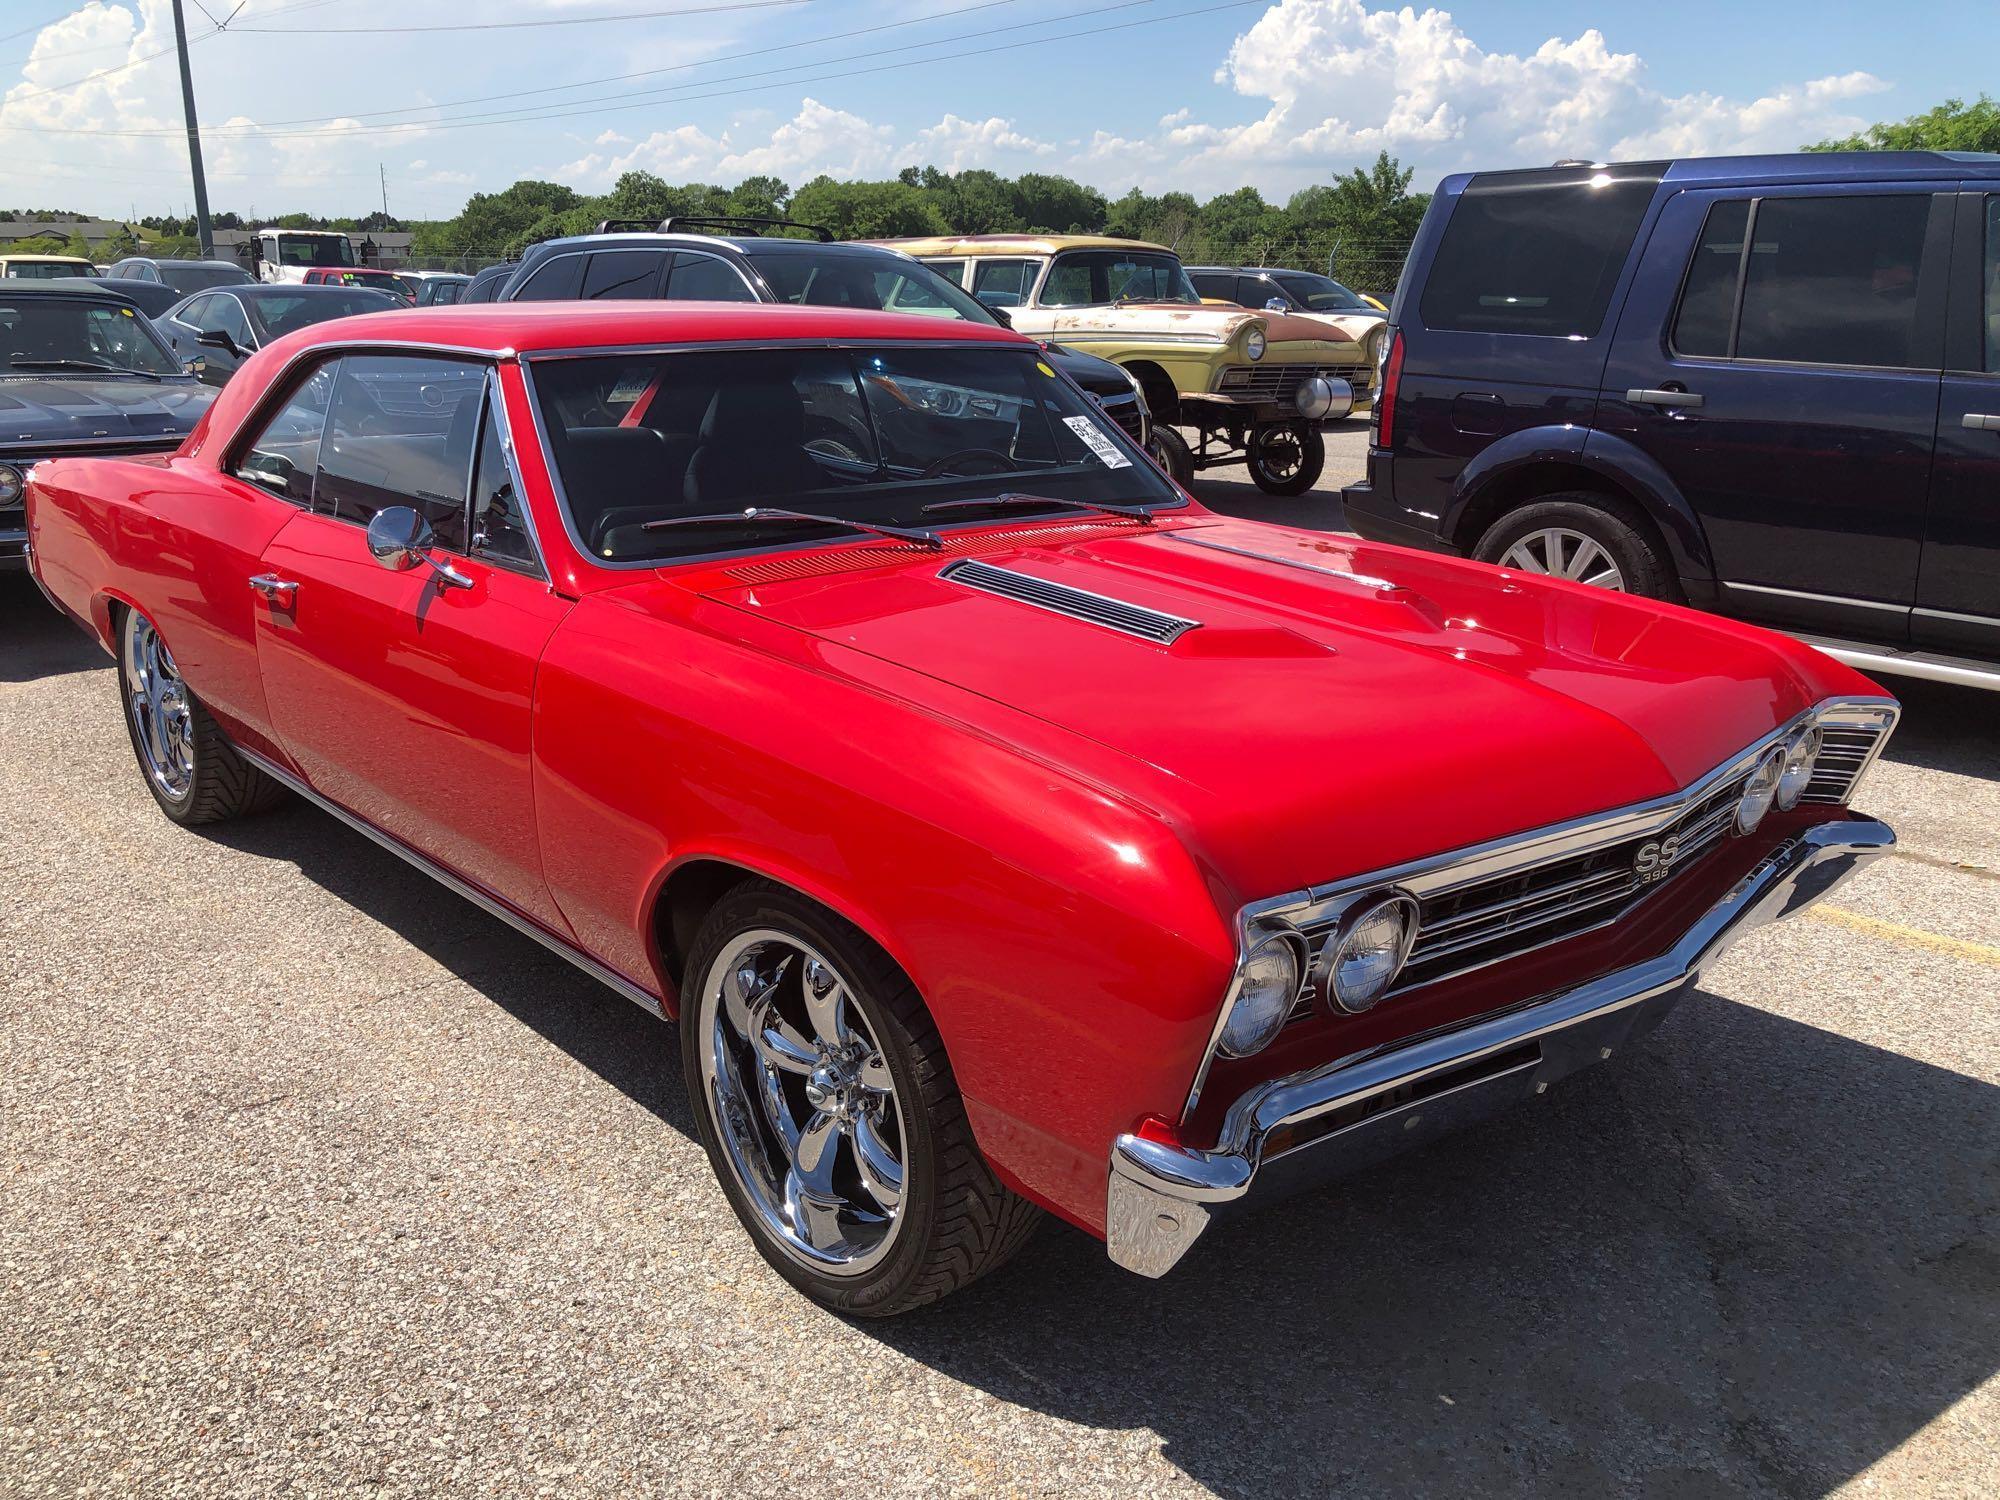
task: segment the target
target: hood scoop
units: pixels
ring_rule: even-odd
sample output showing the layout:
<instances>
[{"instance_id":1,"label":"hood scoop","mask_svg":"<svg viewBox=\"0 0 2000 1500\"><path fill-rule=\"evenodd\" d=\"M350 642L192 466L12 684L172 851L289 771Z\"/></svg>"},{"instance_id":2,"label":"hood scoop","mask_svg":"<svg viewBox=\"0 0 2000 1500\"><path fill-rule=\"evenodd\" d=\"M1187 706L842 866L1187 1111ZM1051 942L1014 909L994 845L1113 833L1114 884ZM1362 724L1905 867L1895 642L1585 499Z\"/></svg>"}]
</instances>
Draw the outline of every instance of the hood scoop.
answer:
<instances>
[{"instance_id":1,"label":"hood scoop","mask_svg":"<svg viewBox=\"0 0 2000 1500\"><path fill-rule=\"evenodd\" d=\"M1199 627L1199 622L982 562L963 560L950 563L937 576L952 582L1163 645Z\"/></svg>"}]
</instances>

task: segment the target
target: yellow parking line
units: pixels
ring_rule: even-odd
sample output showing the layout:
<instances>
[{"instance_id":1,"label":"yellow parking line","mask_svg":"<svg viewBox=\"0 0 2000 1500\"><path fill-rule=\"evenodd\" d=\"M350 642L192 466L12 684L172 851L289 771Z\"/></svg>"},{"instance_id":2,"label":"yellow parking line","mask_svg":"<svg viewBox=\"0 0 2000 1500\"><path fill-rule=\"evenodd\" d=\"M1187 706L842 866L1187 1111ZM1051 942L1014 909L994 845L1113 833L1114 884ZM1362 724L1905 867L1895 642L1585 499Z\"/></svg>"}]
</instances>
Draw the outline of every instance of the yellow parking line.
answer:
<instances>
[{"instance_id":1,"label":"yellow parking line","mask_svg":"<svg viewBox=\"0 0 2000 1500\"><path fill-rule=\"evenodd\" d=\"M2000 948L1950 937L1867 916L1837 907L1819 905L1807 909L1805 914L1813 919L1907 946L1924 949L1988 966L2000 967Z\"/></svg>"}]
</instances>

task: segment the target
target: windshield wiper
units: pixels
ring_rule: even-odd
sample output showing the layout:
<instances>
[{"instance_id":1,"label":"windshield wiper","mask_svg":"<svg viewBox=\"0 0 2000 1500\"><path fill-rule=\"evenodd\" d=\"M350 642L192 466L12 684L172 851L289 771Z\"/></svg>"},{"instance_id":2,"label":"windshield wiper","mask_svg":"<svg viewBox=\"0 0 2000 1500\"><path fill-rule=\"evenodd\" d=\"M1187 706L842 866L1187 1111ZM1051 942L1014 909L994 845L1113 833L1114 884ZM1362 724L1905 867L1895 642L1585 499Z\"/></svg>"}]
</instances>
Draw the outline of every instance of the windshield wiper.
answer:
<instances>
[{"instance_id":1,"label":"windshield wiper","mask_svg":"<svg viewBox=\"0 0 2000 1500\"><path fill-rule=\"evenodd\" d=\"M1130 517L1151 525L1155 517L1152 509L1144 506L1080 501L1021 492L1007 492L990 497L934 503L923 507L919 514L927 514L965 510L1033 507L1038 508L1052 506L1089 510Z\"/></svg>"},{"instance_id":2,"label":"windshield wiper","mask_svg":"<svg viewBox=\"0 0 2000 1500\"><path fill-rule=\"evenodd\" d=\"M97 361L62 358L51 358L45 359L10 357L8 364L10 368L29 370L75 369L119 373L119 367Z\"/></svg>"},{"instance_id":3,"label":"windshield wiper","mask_svg":"<svg viewBox=\"0 0 2000 1500\"><path fill-rule=\"evenodd\" d=\"M738 524L745 522L806 522L871 533L894 539L912 542L935 550L943 547L943 539L930 530L874 523L855 519L772 507L753 506L737 512L665 518L640 524L640 530L651 531L684 526Z\"/></svg>"}]
</instances>

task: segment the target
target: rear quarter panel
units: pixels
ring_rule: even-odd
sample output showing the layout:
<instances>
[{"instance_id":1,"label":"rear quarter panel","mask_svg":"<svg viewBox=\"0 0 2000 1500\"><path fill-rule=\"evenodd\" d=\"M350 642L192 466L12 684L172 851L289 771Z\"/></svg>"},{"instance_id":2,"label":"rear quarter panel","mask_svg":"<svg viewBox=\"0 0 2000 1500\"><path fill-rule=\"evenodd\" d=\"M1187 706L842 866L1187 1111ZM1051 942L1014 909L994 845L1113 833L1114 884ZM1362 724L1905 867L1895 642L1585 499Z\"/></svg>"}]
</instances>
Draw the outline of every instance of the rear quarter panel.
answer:
<instances>
[{"instance_id":1,"label":"rear quarter panel","mask_svg":"<svg viewBox=\"0 0 2000 1500\"><path fill-rule=\"evenodd\" d=\"M647 586L588 597L560 627L542 664L535 709L536 793L549 886L582 943L628 975L655 974L672 1006L679 974L667 973L654 921L655 900L670 872L691 860L719 860L791 885L853 921L905 968L936 1018L983 1151L1012 1186L1089 1229L1102 1229L1106 1160L1112 1138L1146 1112L1178 1113L1234 962L1234 934L1181 845L1155 816L993 735L910 699L900 670L674 587Z\"/></svg>"}]
</instances>

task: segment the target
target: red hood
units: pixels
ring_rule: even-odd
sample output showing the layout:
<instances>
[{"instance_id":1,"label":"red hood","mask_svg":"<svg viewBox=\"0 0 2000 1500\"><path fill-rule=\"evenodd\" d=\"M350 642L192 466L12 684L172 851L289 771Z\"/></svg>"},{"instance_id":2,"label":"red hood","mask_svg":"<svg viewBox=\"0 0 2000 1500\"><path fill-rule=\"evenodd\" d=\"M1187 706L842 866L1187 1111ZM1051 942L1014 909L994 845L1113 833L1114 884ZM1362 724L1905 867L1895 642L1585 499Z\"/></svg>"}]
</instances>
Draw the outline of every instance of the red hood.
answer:
<instances>
[{"instance_id":1,"label":"red hood","mask_svg":"<svg viewBox=\"0 0 2000 1500\"><path fill-rule=\"evenodd\" d=\"M1821 696L1786 643L1710 617L1395 548L1244 522L1185 526L1091 532L1067 544L979 548L979 561L1201 622L1165 646L941 578L939 557L749 584L715 583L708 596L1034 716L1122 755L1132 794L1164 815L1246 900L1670 793L1693 781Z\"/></svg>"}]
</instances>

